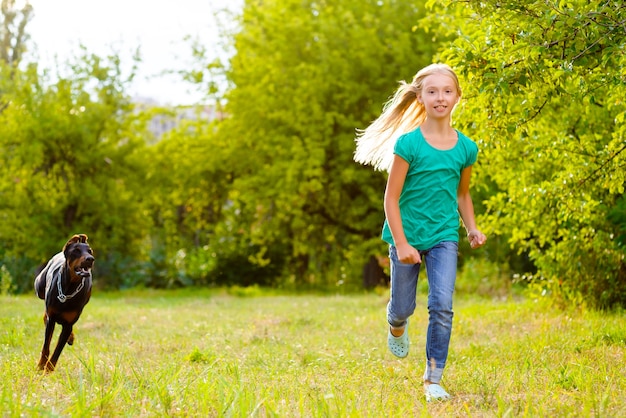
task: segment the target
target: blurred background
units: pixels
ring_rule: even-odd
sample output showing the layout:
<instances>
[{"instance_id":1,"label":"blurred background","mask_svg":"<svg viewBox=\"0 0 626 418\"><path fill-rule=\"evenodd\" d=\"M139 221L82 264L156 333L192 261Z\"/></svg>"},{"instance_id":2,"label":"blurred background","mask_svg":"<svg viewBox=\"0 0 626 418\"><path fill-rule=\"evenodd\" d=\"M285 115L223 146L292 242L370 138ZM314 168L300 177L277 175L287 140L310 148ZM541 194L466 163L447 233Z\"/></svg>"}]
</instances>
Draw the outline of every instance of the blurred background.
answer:
<instances>
[{"instance_id":1,"label":"blurred background","mask_svg":"<svg viewBox=\"0 0 626 418\"><path fill-rule=\"evenodd\" d=\"M2 0L2 51L0 69L0 293L30 293L35 272L75 233L87 233L97 256L95 284L103 290L138 287L267 286L286 289L352 292L387 287L387 248L379 237L383 219L382 199L386 175L353 163L355 129L367 127L402 80L409 80L423 66L440 60L451 65L460 76L465 95L454 113L454 125L478 143L481 151L473 172L472 189L479 226L489 237L488 246L472 252L461 234L458 291L500 298L514 297L518 291L564 303L614 308L626 303L625 107L626 65L624 57L626 5L604 1L461 2L345 0L327 1L278 0L214 1L184 0L177 2L154 1Z\"/></svg>"}]
</instances>

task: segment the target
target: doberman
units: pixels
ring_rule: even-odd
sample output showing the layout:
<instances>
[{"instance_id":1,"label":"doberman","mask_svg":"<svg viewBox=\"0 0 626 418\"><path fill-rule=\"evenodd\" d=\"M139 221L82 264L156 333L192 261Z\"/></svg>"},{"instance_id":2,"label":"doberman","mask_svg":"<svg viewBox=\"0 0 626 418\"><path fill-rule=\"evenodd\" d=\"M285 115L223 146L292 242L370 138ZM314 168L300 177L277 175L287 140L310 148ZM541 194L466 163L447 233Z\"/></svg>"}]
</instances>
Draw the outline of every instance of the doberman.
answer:
<instances>
[{"instance_id":1,"label":"doberman","mask_svg":"<svg viewBox=\"0 0 626 418\"><path fill-rule=\"evenodd\" d=\"M78 320L85 306L90 299L92 288L92 276L91 271L95 260L91 246L86 242L88 238L84 233L72 236L64 246L62 252L55 255L35 278L34 286L38 297L45 300L45 311L44 315L45 331L45 337L38 368L47 372L53 371L66 343L72 346L74 339L73 326ZM56 322L63 327L52 357L50 357L50 346Z\"/></svg>"}]
</instances>

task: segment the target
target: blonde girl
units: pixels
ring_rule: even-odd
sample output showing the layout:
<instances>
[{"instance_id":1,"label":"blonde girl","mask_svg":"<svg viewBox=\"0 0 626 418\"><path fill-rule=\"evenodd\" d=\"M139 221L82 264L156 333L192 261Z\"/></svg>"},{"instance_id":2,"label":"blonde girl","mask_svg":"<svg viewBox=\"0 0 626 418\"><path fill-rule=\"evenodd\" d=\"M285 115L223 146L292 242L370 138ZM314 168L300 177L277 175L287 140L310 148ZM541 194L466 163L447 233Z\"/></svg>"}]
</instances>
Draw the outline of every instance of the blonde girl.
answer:
<instances>
[{"instance_id":1,"label":"blonde girl","mask_svg":"<svg viewBox=\"0 0 626 418\"><path fill-rule=\"evenodd\" d=\"M450 399L449 395L440 384L448 353L453 318L452 299L456 277L460 216L467 231L467 236L472 249L485 245L486 237L476 226L473 204L469 190L472 165L477 161L478 146L472 140L451 126L451 113L462 96L457 76L451 68L444 64L432 64L419 71L410 83L402 82L393 97L385 104L382 114L366 129L358 133L355 161L389 171L384 199L385 219L381 238L388 243L391 269L390 299L387 306L387 318L389 325L387 340L390 351L401 359L409 354L408 320L416 308L416 289L421 263L425 264L429 285L428 301L429 321L427 332L424 383L425 396L428 401Z\"/></svg>"}]
</instances>

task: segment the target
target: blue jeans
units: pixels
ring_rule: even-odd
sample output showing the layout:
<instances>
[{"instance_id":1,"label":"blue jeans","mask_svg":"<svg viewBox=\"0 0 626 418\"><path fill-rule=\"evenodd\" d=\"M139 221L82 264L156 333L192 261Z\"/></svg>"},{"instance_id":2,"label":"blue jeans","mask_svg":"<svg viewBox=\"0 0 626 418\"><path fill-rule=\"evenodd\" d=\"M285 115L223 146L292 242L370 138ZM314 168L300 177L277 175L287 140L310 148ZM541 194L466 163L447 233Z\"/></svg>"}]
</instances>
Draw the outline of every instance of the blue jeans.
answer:
<instances>
[{"instance_id":1,"label":"blue jeans","mask_svg":"<svg viewBox=\"0 0 626 418\"><path fill-rule=\"evenodd\" d=\"M447 358L453 318L452 302L456 276L458 251L458 242L444 241L425 251L420 251L421 258L425 265L429 283L428 300L429 321L426 344L426 361L424 379L434 383L439 383L441 379ZM389 324L394 327L401 327L405 325L407 320L414 312L416 305L416 290L420 269L420 264L404 264L398 260L395 246L390 246L389 252L391 271L391 293L387 308L387 316Z\"/></svg>"}]
</instances>

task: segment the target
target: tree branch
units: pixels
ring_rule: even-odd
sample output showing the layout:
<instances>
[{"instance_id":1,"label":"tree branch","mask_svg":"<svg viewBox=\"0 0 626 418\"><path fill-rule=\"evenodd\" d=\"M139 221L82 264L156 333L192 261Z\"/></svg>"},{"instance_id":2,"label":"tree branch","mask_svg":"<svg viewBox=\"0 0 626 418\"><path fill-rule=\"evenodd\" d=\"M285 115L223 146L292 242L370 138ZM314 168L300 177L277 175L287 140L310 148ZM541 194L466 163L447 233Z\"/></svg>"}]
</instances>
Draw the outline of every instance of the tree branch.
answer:
<instances>
[{"instance_id":1,"label":"tree branch","mask_svg":"<svg viewBox=\"0 0 626 418\"><path fill-rule=\"evenodd\" d=\"M605 167L616 157L624 151L626 150L626 144L624 144L618 151L611 156L603 163L597 168L589 175L580 181L579 181L578 185L580 186L584 184L588 181L595 177L596 177L597 173L603 169Z\"/></svg>"}]
</instances>

